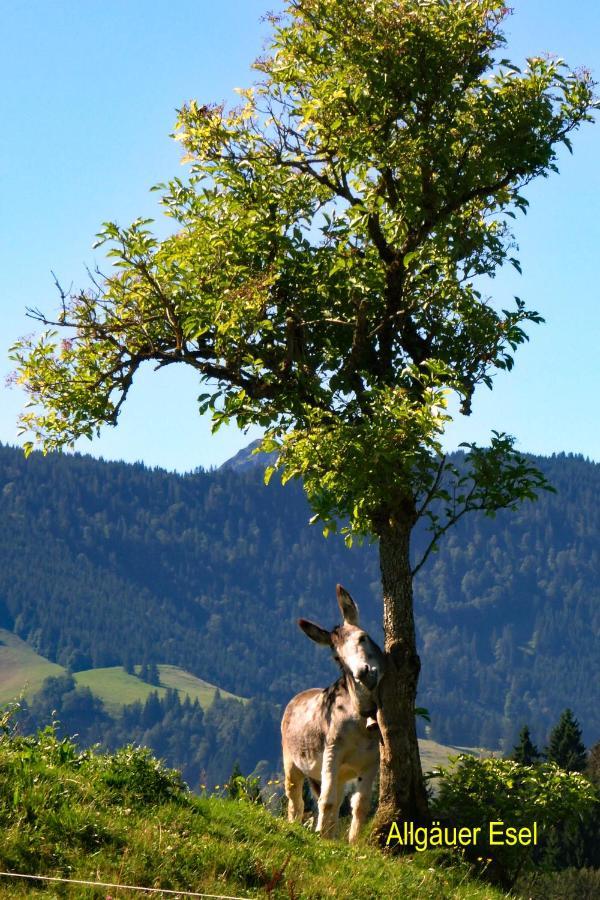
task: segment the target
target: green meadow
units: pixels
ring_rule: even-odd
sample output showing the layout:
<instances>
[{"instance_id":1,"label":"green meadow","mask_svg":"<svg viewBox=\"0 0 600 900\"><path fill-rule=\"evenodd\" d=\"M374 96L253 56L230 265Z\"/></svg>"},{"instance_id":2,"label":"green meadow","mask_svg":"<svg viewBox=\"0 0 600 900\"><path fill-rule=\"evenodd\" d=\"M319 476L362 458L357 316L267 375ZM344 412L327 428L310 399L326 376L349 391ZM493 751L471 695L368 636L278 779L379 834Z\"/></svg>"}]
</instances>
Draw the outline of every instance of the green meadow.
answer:
<instances>
[{"instance_id":1,"label":"green meadow","mask_svg":"<svg viewBox=\"0 0 600 900\"><path fill-rule=\"evenodd\" d=\"M4 872L41 874L53 877L241 897L280 900L316 900L321 897L342 900L387 900L391 898L498 900L506 894L476 878L473 870L455 853L446 853L443 861L429 852L403 858L386 856L365 840L351 848L343 840L326 842L302 826L290 824L249 800L192 796L175 773L165 769L147 752L128 748L106 755L80 751L67 740L58 741L49 731L36 738L0 737L0 869ZM0 877L0 897L19 897L32 894L45 897L104 898L108 896L144 896L138 892L122 892L113 889L26 882Z\"/></svg>"},{"instance_id":2,"label":"green meadow","mask_svg":"<svg viewBox=\"0 0 600 900\"><path fill-rule=\"evenodd\" d=\"M64 669L60 666L51 662L38 654L27 644L15 635L8 631L0 628L0 706L22 696L32 695L38 691L47 677L56 676L64 673Z\"/></svg>"},{"instance_id":3,"label":"green meadow","mask_svg":"<svg viewBox=\"0 0 600 900\"><path fill-rule=\"evenodd\" d=\"M129 674L121 667L100 668L78 672L73 675L78 687L87 687L103 701L109 714L116 715L123 706L138 701L145 702L151 692L156 691L161 697L166 694L167 689L177 690L182 700L187 694L193 702L196 698L204 709L208 708L212 703L217 687L177 667L169 665L159 665L160 686L148 684L133 674ZM228 698L241 699L221 690L221 696Z\"/></svg>"},{"instance_id":4,"label":"green meadow","mask_svg":"<svg viewBox=\"0 0 600 900\"><path fill-rule=\"evenodd\" d=\"M121 667L100 668L73 673L78 687L87 687L103 701L108 712L112 715L118 714L121 708L136 701L145 702L151 692L155 691L163 697L168 689L177 690L182 700L187 694L193 702L196 698L205 710L212 704L217 687L176 666L159 664L160 687L148 684L135 675L129 674ZM30 697L38 691L46 678L65 674L65 669L40 655L21 639L7 630L0 629L0 706L22 697ZM222 690L221 697L233 699L244 699Z\"/></svg>"}]
</instances>

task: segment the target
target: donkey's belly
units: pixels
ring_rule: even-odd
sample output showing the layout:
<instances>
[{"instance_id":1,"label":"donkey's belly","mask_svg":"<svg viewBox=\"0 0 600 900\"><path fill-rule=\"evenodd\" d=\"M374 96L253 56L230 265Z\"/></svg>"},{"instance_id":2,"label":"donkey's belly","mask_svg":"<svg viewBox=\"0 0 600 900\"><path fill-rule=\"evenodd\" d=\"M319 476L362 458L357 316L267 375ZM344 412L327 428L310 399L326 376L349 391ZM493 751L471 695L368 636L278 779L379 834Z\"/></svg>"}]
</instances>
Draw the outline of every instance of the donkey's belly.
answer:
<instances>
[{"instance_id":1,"label":"donkey's belly","mask_svg":"<svg viewBox=\"0 0 600 900\"><path fill-rule=\"evenodd\" d=\"M358 777L367 771L371 771L377 767L379 762L379 740L371 733L364 734L361 729L360 733L352 735L353 740L348 740L339 748L339 779L346 781Z\"/></svg>"},{"instance_id":2,"label":"donkey's belly","mask_svg":"<svg viewBox=\"0 0 600 900\"><path fill-rule=\"evenodd\" d=\"M371 735L358 734L338 744L334 754L336 760L337 780L345 782L359 777L365 773L377 768L379 761L379 747L378 740L373 739ZM324 775L323 770L324 751L312 745L303 747L300 753L295 757L294 761L306 777L321 782Z\"/></svg>"}]
</instances>

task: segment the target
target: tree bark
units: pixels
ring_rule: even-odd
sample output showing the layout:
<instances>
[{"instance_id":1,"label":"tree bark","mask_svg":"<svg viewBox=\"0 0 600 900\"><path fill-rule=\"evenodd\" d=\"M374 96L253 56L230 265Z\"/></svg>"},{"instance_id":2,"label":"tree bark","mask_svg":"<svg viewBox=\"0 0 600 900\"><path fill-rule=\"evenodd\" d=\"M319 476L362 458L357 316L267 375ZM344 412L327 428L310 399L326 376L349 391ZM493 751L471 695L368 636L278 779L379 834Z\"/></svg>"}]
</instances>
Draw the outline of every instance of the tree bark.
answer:
<instances>
[{"instance_id":1,"label":"tree bark","mask_svg":"<svg viewBox=\"0 0 600 900\"><path fill-rule=\"evenodd\" d=\"M375 823L377 838L385 844L392 823L406 821L424 824L428 819L428 804L421 766L415 719L415 705L420 663L416 648L410 556L410 535L415 520L409 513L399 519L387 517L378 529L381 571L383 591L386 670L380 685L380 705L378 711L378 722L381 734L380 757L380 782L379 805Z\"/></svg>"}]
</instances>

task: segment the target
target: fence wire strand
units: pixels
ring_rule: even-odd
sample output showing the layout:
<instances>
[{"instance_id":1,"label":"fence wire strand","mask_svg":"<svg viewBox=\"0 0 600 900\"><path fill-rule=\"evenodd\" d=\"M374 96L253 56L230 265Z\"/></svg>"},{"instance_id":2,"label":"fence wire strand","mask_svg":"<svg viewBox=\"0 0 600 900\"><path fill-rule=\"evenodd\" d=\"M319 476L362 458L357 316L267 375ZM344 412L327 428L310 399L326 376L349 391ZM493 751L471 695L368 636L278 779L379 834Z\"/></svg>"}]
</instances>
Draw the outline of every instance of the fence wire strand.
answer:
<instances>
[{"instance_id":1,"label":"fence wire strand","mask_svg":"<svg viewBox=\"0 0 600 900\"><path fill-rule=\"evenodd\" d=\"M20 873L0 871L0 877L42 881L102 888L109 888L118 890L137 891L153 894L165 894L183 897L203 898L203 900L249 900L249 898L235 897L230 895L201 893L183 890L177 890L162 888L157 888L91 881L40 875L33 875Z\"/></svg>"}]
</instances>

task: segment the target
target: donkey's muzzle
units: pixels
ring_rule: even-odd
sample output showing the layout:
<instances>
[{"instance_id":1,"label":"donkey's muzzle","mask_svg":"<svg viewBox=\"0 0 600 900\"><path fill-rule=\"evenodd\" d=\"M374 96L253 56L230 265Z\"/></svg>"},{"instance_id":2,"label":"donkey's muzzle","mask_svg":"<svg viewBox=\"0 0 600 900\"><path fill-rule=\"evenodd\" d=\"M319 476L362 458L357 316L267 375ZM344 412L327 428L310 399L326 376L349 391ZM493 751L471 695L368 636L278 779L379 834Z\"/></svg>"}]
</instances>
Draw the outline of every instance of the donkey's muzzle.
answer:
<instances>
[{"instance_id":1,"label":"donkey's muzzle","mask_svg":"<svg viewBox=\"0 0 600 900\"><path fill-rule=\"evenodd\" d=\"M366 687L369 690L374 690L378 683L378 670L374 667L365 666L358 674L358 679L362 685Z\"/></svg>"}]
</instances>

